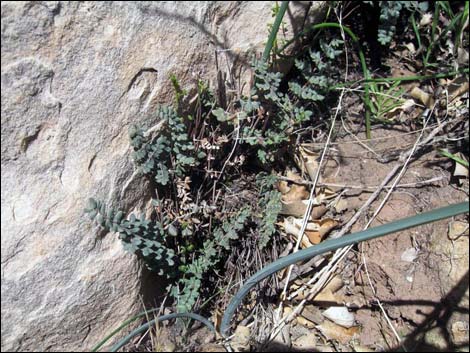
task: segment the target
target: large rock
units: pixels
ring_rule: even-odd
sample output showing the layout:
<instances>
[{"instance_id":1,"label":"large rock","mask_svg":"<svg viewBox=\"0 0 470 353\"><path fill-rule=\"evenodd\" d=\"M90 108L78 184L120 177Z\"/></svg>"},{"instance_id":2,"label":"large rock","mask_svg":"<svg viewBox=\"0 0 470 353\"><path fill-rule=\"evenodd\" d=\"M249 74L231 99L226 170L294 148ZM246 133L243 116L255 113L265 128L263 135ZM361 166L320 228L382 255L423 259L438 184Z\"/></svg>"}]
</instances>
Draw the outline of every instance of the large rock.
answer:
<instances>
[{"instance_id":1,"label":"large rock","mask_svg":"<svg viewBox=\"0 0 470 353\"><path fill-rule=\"evenodd\" d=\"M168 75L175 74L186 88L197 78L216 80L215 50L232 49L218 53L219 70L231 69L227 78L246 63L245 53L250 49L261 51L267 36L267 23L272 22L271 11L274 2L49 2L1 2L1 140L1 351L86 351L109 331L138 310L142 286L140 265L134 256L124 253L117 238L110 234L104 234L83 215L85 200L92 196L129 211L142 207L148 198L147 185L139 178L121 195L122 188L132 173L127 132L129 124L146 119L150 125L156 121L152 113L157 104L172 102L172 90ZM285 21L290 35L303 24L308 2L292 3Z\"/></svg>"}]
</instances>

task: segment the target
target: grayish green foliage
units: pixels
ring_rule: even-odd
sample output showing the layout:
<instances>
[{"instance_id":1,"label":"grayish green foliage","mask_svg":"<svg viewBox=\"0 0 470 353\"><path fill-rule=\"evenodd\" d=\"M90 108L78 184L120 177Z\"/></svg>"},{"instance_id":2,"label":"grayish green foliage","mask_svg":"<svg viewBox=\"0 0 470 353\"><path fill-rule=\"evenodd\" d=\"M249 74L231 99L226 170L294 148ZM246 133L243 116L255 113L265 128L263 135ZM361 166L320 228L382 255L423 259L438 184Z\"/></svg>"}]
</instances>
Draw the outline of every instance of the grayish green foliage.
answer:
<instances>
[{"instance_id":1,"label":"grayish green foliage","mask_svg":"<svg viewBox=\"0 0 470 353\"><path fill-rule=\"evenodd\" d=\"M173 279L173 287L171 294L177 301L177 307L180 312L186 312L190 310L198 298L202 277L209 271L213 269L220 259L221 252L230 249L230 241L238 239L238 233L242 231L251 211L249 208L244 208L232 218L226 220L214 230L212 237L206 240L201 248L195 251L194 245L185 246L184 237L191 235L190 227L185 227L181 233L172 223L165 225L155 221L146 220L143 214L138 218L132 213L128 219L123 219L123 212L111 208L107 209L103 203L90 198L84 211L100 225L110 232L118 232L124 249L141 257L148 269L168 279ZM176 244L170 240L172 238L176 240Z\"/></svg>"},{"instance_id":2,"label":"grayish green foliage","mask_svg":"<svg viewBox=\"0 0 470 353\"><path fill-rule=\"evenodd\" d=\"M257 185L260 189L260 200L258 204L258 209L262 211L257 220L259 224L259 237L258 244L260 249L264 249L271 239L276 230L276 225L277 218L282 209L281 198L282 194L274 188L277 179L270 175L264 175L262 174L257 177Z\"/></svg>"},{"instance_id":3,"label":"grayish green foliage","mask_svg":"<svg viewBox=\"0 0 470 353\"><path fill-rule=\"evenodd\" d=\"M150 221L143 215L138 216L131 214L127 220L122 211L107 208L102 202L90 199L85 210L88 215L108 231L117 232L125 250L139 255L149 269L170 280L172 287L170 294L176 299L178 312L190 311L198 299L204 277L216 268L242 234L246 224L258 224L259 228L258 244L262 249L267 245L275 231L275 222L280 209L280 194L273 190L274 181L264 176L261 181L262 196L257 208L265 208L267 212L255 212L249 207L245 207L225 219L212 219L213 225L212 232L207 228L199 228L196 232L191 221L178 221L163 214L163 219ZM158 186L165 187L191 175L191 168L198 165L206 156L204 152L196 149L194 143L188 138L188 130L184 120L170 107L160 107L157 113L159 121L164 121L163 129L154 136L145 133L141 127L132 124L129 130L129 135L133 149L133 158L140 172L155 181ZM251 132L263 139L262 146L271 148L258 150L259 159L265 160L272 157L269 151L288 139L287 129L293 120L297 124L308 119L312 113L292 104L290 97L279 92L280 75L269 72L266 65L261 63L255 74L259 76L257 86L258 95L263 96L280 109L280 117L274 121L271 128L264 132L256 128ZM250 98L240 102L242 110L237 116L240 121L255 113L260 107L260 101ZM208 110L220 122L226 122L227 128L232 124L225 110L210 105ZM193 217L204 219L208 216L204 208L194 205ZM165 200L152 200L153 207L165 208ZM201 100L201 107L206 104Z\"/></svg>"},{"instance_id":4,"label":"grayish green foliage","mask_svg":"<svg viewBox=\"0 0 470 353\"><path fill-rule=\"evenodd\" d=\"M280 85L283 77L277 72L271 72L266 62L255 60L252 64L255 80L255 84L250 99L242 99L239 104L243 112L248 116L261 106L259 101L266 102L271 105L273 112L269 117L269 121L263 122L263 126L251 126L245 125L242 129L242 140L251 145L258 147L257 155L261 163L274 162L274 154L282 144L288 142L293 130L302 126L302 124L310 120L313 115L313 109L324 100L330 86L337 82L338 65L336 63L337 57L343 53L343 40L333 39L328 42L324 40L320 41L320 51L309 51L309 55L295 61L296 68L300 71L300 79L288 82L289 91L285 93L281 92ZM254 101L252 97L256 97L258 101Z\"/></svg>"},{"instance_id":5,"label":"grayish green foliage","mask_svg":"<svg viewBox=\"0 0 470 353\"><path fill-rule=\"evenodd\" d=\"M123 218L123 212L109 208L106 213L106 206L100 201L89 199L85 212L89 214L90 218L95 219L97 223L109 231L118 232L125 250L140 255L148 268L167 278L173 278L176 274L174 267L176 259L175 256L175 251L167 246L166 233L160 223L148 221L143 214L138 219L133 213L128 220Z\"/></svg>"},{"instance_id":6,"label":"grayish green foliage","mask_svg":"<svg viewBox=\"0 0 470 353\"><path fill-rule=\"evenodd\" d=\"M143 130L136 125L132 125L129 130L129 136L134 149L133 156L135 162L142 173L150 176L160 185L167 185L171 177L181 177L186 174L187 168L197 165L197 160L205 157L200 153L196 155L193 144L188 138L186 126L183 121L183 118L178 116L173 108L164 106L159 108L157 114L159 119L165 121L165 128L155 137L145 136Z\"/></svg>"},{"instance_id":7,"label":"grayish green foliage","mask_svg":"<svg viewBox=\"0 0 470 353\"><path fill-rule=\"evenodd\" d=\"M409 1L363 1L372 6L380 6L380 21L377 40L383 45L389 45L391 42L394 35L395 35L397 22L403 10L413 12L419 10L425 12L428 6L427 2Z\"/></svg>"}]
</instances>

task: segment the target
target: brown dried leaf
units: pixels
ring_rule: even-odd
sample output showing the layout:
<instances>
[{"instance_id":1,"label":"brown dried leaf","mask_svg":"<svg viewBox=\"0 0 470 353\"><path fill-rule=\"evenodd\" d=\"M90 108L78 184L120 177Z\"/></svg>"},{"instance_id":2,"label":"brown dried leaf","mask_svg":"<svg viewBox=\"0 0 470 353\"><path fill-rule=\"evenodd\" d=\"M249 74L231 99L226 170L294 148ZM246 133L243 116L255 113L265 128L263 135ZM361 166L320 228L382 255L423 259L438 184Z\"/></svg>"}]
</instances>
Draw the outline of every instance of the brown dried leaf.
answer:
<instances>
[{"instance_id":1,"label":"brown dried leaf","mask_svg":"<svg viewBox=\"0 0 470 353\"><path fill-rule=\"evenodd\" d=\"M327 283L326 287L325 285L325 290L329 290L333 293L337 292L340 289L344 286L344 283L340 276L336 275Z\"/></svg>"},{"instance_id":2,"label":"brown dried leaf","mask_svg":"<svg viewBox=\"0 0 470 353\"><path fill-rule=\"evenodd\" d=\"M303 180L299 174L294 171L290 170L287 170L286 175L287 178L292 180L295 181L302 182Z\"/></svg>"},{"instance_id":3,"label":"brown dried leaf","mask_svg":"<svg viewBox=\"0 0 470 353\"><path fill-rule=\"evenodd\" d=\"M231 346L238 352L245 351L249 351L250 347L250 330L247 326L239 325L236 329L234 333L234 336L231 341Z\"/></svg>"},{"instance_id":4,"label":"brown dried leaf","mask_svg":"<svg viewBox=\"0 0 470 353\"><path fill-rule=\"evenodd\" d=\"M321 302L326 304L327 305L341 304L341 302L340 298L336 297L329 289L324 289L318 293L312 300L312 302L319 303ZM324 306L326 305L321 305Z\"/></svg>"},{"instance_id":5,"label":"brown dried leaf","mask_svg":"<svg viewBox=\"0 0 470 353\"><path fill-rule=\"evenodd\" d=\"M325 319L325 321L321 324L315 327L325 336L330 339L336 340L342 344L347 344L353 339L355 335L359 334L360 328L357 326L349 328L345 328Z\"/></svg>"},{"instance_id":6,"label":"brown dried leaf","mask_svg":"<svg viewBox=\"0 0 470 353\"><path fill-rule=\"evenodd\" d=\"M281 200L282 208L280 214L297 217L303 217L305 213L308 204L308 200L289 202L291 203L286 203ZM317 219L321 217L326 213L327 209L324 205L313 206L310 219L312 220Z\"/></svg>"},{"instance_id":7,"label":"brown dried leaf","mask_svg":"<svg viewBox=\"0 0 470 353\"><path fill-rule=\"evenodd\" d=\"M290 187L288 185L287 181L282 181L282 180L277 183L277 188L280 193L284 195L288 193L290 189Z\"/></svg>"},{"instance_id":8,"label":"brown dried leaf","mask_svg":"<svg viewBox=\"0 0 470 353\"><path fill-rule=\"evenodd\" d=\"M310 194L309 193L307 189L304 185L299 185L295 184L290 187L290 189L286 194L282 195L282 200L286 203L288 203L296 201L300 201L306 199L308 199Z\"/></svg>"},{"instance_id":9,"label":"brown dried leaf","mask_svg":"<svg viewBox=\"0 0 470 353\"><path fill-rule=\"evenodd\" d=\"M300 228L299 228L293 223L292 218L293 217L287 217L289 218L285 218L283 223L277 223L277 225L283 227L285 232L289 235L296 237L294 238L298 238L300 232ZM301 241L300 245L302 249L305 249L313 245L308 239L306 235L304 234Z\"/></svg>"},{"instance_id":10,"label":"brown dried leaf","mask_svg":"<svg viewBox=\"0 0 470 353\"><path fill-rule=\"evenodd\" d=\"M313 244L319 244L322 240L337 224L335 220L328 218L321 220L316 220L308 222L306 227L305 232L301 240L303 248L309 247ZM285 218L283 223L277 224L282 226L287 234L292 235L297 239L300 235L300 231L302 227L302 219L299 219L292 217Z\"/></svg>"},{"instance_id":11,"label":"brown dried leaf","mask_svg":"<svg viewBox=\"0 0 470 353\"><path fill-rule=\"evenodd\" d=\"M212 322L214 323L214 327L215 327L217 332L221 331L220 330L220 326L222 319L223 314L217 309L213 312L212 317Z\"/></svg>"},{"instance_id":12,"label":"brown dried leaf","mask_svg":"<svg viewBox=\"0 0 470 353\"><path fill-rule=\"evenodd\" d=\"M305 173L306 171L312 181L315 180L316 175L319 165L316 159L320 156L317 153L310 151L301 145L299 148L300 156L300 158L302 165L300 166Z\"/></svg>"},{"instance_id":13,"label":"brown dried leaf","mask_svg":"<svg viewBox=\"0 0 470 353\"><path fill-rule=\"evenodd\" d=\"M468 223L460 221L454 221L450 223L449 228L448 235L450 239L455 239L459 237L465 233L468 233L469 227Z\"/></svg>"},{"instance_id":14,"label":"brown dried leaf","mask_svg":"<svg viewBox=\"0 0 470 353\"><path fill-rule=\"evenodd\" d=\"M335 210L337 213L341 213L347 210L348 208L348 203L346 199L342 198L336 202L334 206Z\"/></svg>"},{"instance_id":15,"label":"brown dried leaf","mask_svg":"<svg viewBox=\"0 0 470 353\"><path fill-rule=\"evenodd\" d=\"M319 231L307 231L305 232L307 236L309 241L314 245L318 244L324 239Z\"/></svg>"},{"instance_id":16,"label":"brown dried leaf","mask_svg":"<svg viewBox=\"0 0 470 353\"><path fill-rule=\"evenodd\" d=\"M411 91L410 94L413 98L419 101L427 107L431 109L435 102L433 96L425 92L418 87L414 87Z\"/></svg>"},{"instance_id":17,"label":"brown dried leaf","mask_svg":"<svg viewBox=\"0 0 470 353\"><path fill-rule=\"evenodd\" d=\"M302 238L301 244L301 248L303 249L313 246L314 244L310 242L310 241L306 235L305 234Z\"/></svg>"},{"instance_id":18,"label":"brown dried leaf","mask_svg":"<svg viewBox=\"0 0 470 353\"><path fill-rule=\"evenodd\" d=\"M448 89L449 97L449 101L453 101L454 100L458 97L468 92L469 88L469 82L467 77L459 77L451 82Z\"/></svg>"},{"instance_id":19,"label":"brown dried leaf","mask_svg":"<svg viewBox=\"0 0 470 353\"><path fill-rule=\"evenodd\" d=\"M303 309L301 313L301 315L310 321L315 323L317 324L321 324L325 319L323 316L319 307L311 304L307 304Z\"/></svg>"},{"instance_id":20,"label":"brown dried leaf","mask_svg":"<svg viewBox=\"0 0 470 353\"><path fill-rule=\"evenodd\" d=\"M296 339L296 340L292 342L293 348L303 351L314 351L316 346L317 338L315 333L313 332L301 336Z\"/></svg>"},{"instance_id":21,"label":"brown dried leaf","mask_svg":"<svg viewBox=\"0 0 470 353\"><path fill-rule=\"evenodd\" d=\"M338 222L330 218L326 218L319 221L320 226L320 230L319 231L322 238L326 236L330 231L338 225Z\"/></svg>"},{"instance_id":22,"label":"brown dried leaf","mask_svg":"<svg viewBox=\"0 0 470 353\"><path fill-rule=\"evenodd\" d=\"M305 318L301 316L297 316L296 320L298 324L311 329L315 327L315 325L312 321L308 320Z\"/></svg>"}]
</instances>

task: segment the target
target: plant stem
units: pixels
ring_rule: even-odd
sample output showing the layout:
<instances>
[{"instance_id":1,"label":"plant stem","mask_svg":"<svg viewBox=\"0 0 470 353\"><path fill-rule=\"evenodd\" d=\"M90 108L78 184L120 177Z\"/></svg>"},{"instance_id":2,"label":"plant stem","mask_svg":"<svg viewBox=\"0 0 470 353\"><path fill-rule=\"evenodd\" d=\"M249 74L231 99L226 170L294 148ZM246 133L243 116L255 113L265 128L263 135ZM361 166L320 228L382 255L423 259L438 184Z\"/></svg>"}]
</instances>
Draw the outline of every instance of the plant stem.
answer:
<instances>
[{"instance_id":1,"label":"plant stem","mask_svg":"<svg viewBox=\"0 0 470 353\"><path fill-rule=\"evenodd\" d=\"M263 54L263 61L267 62L269 58L270 53L272 49L281 23L288 6L289 2L290 1L283 1L277 14L267 42Z\"/></svg>"}]
</instances>

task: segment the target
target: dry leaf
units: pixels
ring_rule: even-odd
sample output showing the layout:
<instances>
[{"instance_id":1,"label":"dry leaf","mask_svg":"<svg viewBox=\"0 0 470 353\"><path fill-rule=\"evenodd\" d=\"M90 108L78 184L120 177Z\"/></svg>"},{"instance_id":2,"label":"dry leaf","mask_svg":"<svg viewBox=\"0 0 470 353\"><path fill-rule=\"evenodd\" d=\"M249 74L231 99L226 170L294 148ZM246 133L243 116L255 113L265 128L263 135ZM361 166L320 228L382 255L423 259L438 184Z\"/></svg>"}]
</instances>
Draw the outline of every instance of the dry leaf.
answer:
<instances>
[{"instance_id":1,"label":"dry leaf","mask_svg":"<svg viewBox=\"0 0 470 353\"><path fill-rule=\"evenodd\" d=\"M323 205L318 205L320 206L313 207L310 218L311 220L315 220L320 218L327 212L327 208Z\"/></svg>"},{"instance_id":2,"label":"dry leaf","mask_svg":"<svg viewBox=\"0 0 470 353\"><path fill-rule=\"evenodd\" d=\"M286 203L289 203L297 201L301 201L309 198L310 194L307 189L304 185L299 185L295 184L291 186L289 190L286 194L282 195L282 201Z\"/></svg>"},{"instance_id":3,"label":"dry leaf","mask_svg":"<svg viewBox=\"0 0 470 353\"><path fill-rule=\"evenodd\" d=\"M318 231L307 231L305 232L311 244L315 245L320 243L323 239L323 238L320 232Z\"/></svg>"},{"instance_id":4,"label":"dry leaf","mask_svg":"<svg viewBox=\"0 0 470 353\"><path fill-rule=\"evenodd\" d=\"M318 165L317 158L320 156L316 153L312 152L308 150L305 147L301 146L299 148L301 164L299 167L300 167L305 173L306 171L310 178L313 182L315 179L319 164Z\"/></svg>"},{"instance_id":5,"label":"dry leaf","mask_svg":"<svg viewBox=\"0 0 470 353\"><path fill-rule=\"evenodd\" d=\"M432 21L433 15L430 13L424 13L419 23L420 28L421 27L429 25Z\"/></svg>"},{"instance_id":6,"label":"dry leaf","mask_svg":"<svg viewBox=\"0 0 470 353\"><path fill-rule=\"evenodd\" d=\"M198 347L201 352L224 352L226 351L225 347L221 344L211 343L203 345L199 347Z\"/></svg>"},{"instance_id":7,"label":"dry leaf","mask_svg":"<svg viewBox=\"0 0 470 353\"><path fill-rule=\"evenodd\" d=\"M326 218L319 221L320 225L320 229L319 231L322 238L326 236L331 230L337 226L338 222L330 218Z\"/></svg>"},{"instance_id":8,"label":"dry leaf","mask_svg":"<svg viewBox=\"0 0 470 353\"><path fill-rule=\"evenodd\" d=\"M465 166L461 164L456 162L455 164L455 168L453 174L453 176L460 178L467 178L469 175L469 169ZM458 157L465 160L462 154L458 153L457 156Z\"/></svg>"},{"instance_id":9,"label":"dry leaf","mask_svg":"<svg viewBox=\"0 0 470 353\"><path fill-rule=\"evenodd\" d=\"M410 93L411 97L412 97L419 101L427 107L431 109L435 102L433 97L429 94L425 92L418 87L414 87L411 91Z\"/></svg>"},{"instance_id":10,"label":"dry leaf","mask_svg":"<svg viewBox=\"0 0 470 353\"><path fill-rule=\"evenodd\" d=\"M318 303L322 302L326 304L321 306L323 306L336 304L340 304L342 302L330 291L332 290L323 290L317 294L312 300L312 302Z\"/></svg>"},{"instance_id":11,"label":"dry leaf","mask_svg":"<svg viewBox=\"0 0 470 353\"><path fill-rule=\"evenodd\" d=\"M303 217L306 211L308 203L308 200L289 202L287 203L281 200L281 204L282 208L280 214L285 215L297 217ZM327 209L324 205L313 206L310 218L311 220L317 219L321 217L326 213Z\"/></svg>"},{"instance_id":12,"label":"dry leaf","mask_svg":"<svg viewBox=\"0 0 470 353\"><path fill-rule=\"evenodd\" d=\"M452 101L458 97L468 92L469 88L469 82L467 77L463 76L455 79L450 82L448 87L449 101Z\"/></svg>"},{"instance_id":13,"label":"dry leaf","mask_svg":"<svg viewBox=\"0 0 470 353\"><path fill-rule=\"evenodd\" d=\"M410 112L411 110L415 105L414 101L412 99L408 99L404 101L404 102L400 108L405 112Z\"/></svg>"},{"instance_id":14,"label":"dry leaf","mask_svg":"<svg viewBox=\"0 0 470 353\"><path fill-rule=\"evenodd\" d=\"M320 324L325 321L319 308L320 307L313 305L309 304L304 307L304 308L301 313L302 316L308 320L313 322L317 324Z\"/></svg>"},{"instance_id":15,"label":"dry leaf","mask_svg":"<svg viewBox=\"0 0 470 353\"><path fill-rule=\"evenodd\" d=\"M460 221L454 221L450 223L449 228L448 235L450 239L455 239L462 235L469 230L469 226L468 223Z\"/></svg>"},{"instance_id":16,"label":"dry leaf","mask_svg":"<svg viewBox=\"0 0 470 353\"><path fill-rule=\"evenodd\" d=\"M286 175L287 178L292 180L295 181L302 182L303 180L300 175L295 172L291 170L287 170Z\"/></svg>"},{"instance_id":17,"label":"dry leaf","mask_svg":"<svg viewBox=\"0 0 470 353\"><path fill-rule=\"evenodd\" d=\"M355 352L376 352L376 350L368 347L366 346L360 345L353 342L352 341L352 346Z\"/></svg>"},{"instance_id":18,"label":"dry leaf","mask_svg":"<svg viewBox=\"0 0 470 353\"><path fill-rule=\"evenodd\" d=\"M321 220L316 220L308 222L305 229L301 242L302 242L302 249L310 246L313 244L318 244L337 224L335 220L328 218ZM284 228L285 232L290 235L294 236L297 239L300 235L300 231L302 227L302 219L298 219L293 217L286 217L282 223L276 223Z\"/></svg>"},{"instance_id":19,"label":"dry leaf","mask_svg":"<svg viewBox=\"0 0 470 353\"><path fill-rule=\"evenodd\" d=\"M348 209L348 203L346 199L341 198L336 202L334 207L336 212L339 213L341 213Z\"/></svg>"},{"instance_id":20,"label":"dry leaf","mask_svg":"<svg viewBox=\"0 0 470 353\"><path fill-rule=\"evenodd\" d=\"M296 319L296 320L298 324L311 329L315 327L315 324L311 321L301 316L298 316Z\"/></svg>"},{"instance_id":21,"label":"dry leaf","mask_svg":"<svg viewBox=\"0 0 470 353\"><path fill-rule=\"evenodd\" d=\"M286 203L281 200L281 206L282 206L280 214L285 215L297 217L302 217L305 213L306 207L307 207L305 203L301 201Z\"/></svg>"},{"instance_id":22,"label":"dry leaf","mask_svg":"<svg viewBox=\"0 0 470 353\"><path fill-rule=\"evenodd\" d=\"M216 332L220 332L220 326L222 319L223 314L218 309L214 311L212 315L212 321L214 324L215 329L216 327Z\"/></svg>"},{"instance_id":23,"label":"dry leaf","mask_svg":"<svg viewBox=\"0 0 470 353\"><path fill-rule=\"evenodd\" d=\"M342 279L337 275L335 275L327 284L325 287L326 290L330 290L333 293L337 292L340 289L344 286L344 283Z\"/></svg>"},{"instance_id":24,"label":"dry leaf","mask_svg":"<svg viewBox=\"0 0 470 353\"><path fill-rule=\"evenodd\" d=\"M468 347L469 327L468 322L461 321L457 321L452 324L451 329L452 335L454 339L455 344L461 345L459 344L465 345L465 343Z\"/></svg>"},{"instance_id":25,"label":"dry leaf","mask_svg":"<svg viewBox=\"0 0 470 353\"><path fill-rule=\"evenodd\" d=\"M406 44L405 45L405 46L411 54L414 54L416 51L416 49L413 43L411 42Z\"/></svg>"},{"instance_id":26,"label":"dry leaf","mask_svg":"<svg viewBox=\"0 0 470 353\"><path fill-rule=\"evenodd\" d=\"M304 249L312 246L316 244L311 243L307 236L305 234L302 238L301 243L301 248Z\"/></svg>"},{"instance_id":27,"label":"dry leaf","mask_svg":"<svg viewBox=\"0 0 470 353\"><path fill-rule=\"evenodd\" d=\"M316 197L321 203L323 200L330 199L333 197L336 197L337 193L337 192L332 189L328 187L321 187L319 192L318 190L317 193L317 197Z\"/></svg>"},{"instance_id":28,"label":"dry leaf","mask_svg":"<svg viewBox=\"0 0 470 353\"><path fill-rule=\"evenodd\" d=\"M460 65L468 65L469 61L469 52L464 49L459 47L457 51L457 60Z\"/></svg>"},{"instance_id":29,"label":"dry leaf","mask_svg":"<svg viewBox=\"0 0 470 353\"><path fill-rule=\"evenodd\" d=\"M289 192L290 188L288 185L287 181L282 181L282 180L277 183L277 188L279 192L283 195L287 194Z\"/></svg>"},{"instance_id":30,"label":"dry leaf","mask_svg":"<svg viewBox=\"0 0 470 353\"><path fill-rule=\"evenodd\" d=\"M250 347L250 330L247 326L239 325L236 329L234 333L234 336L231 341L231 345L234 349L236 351L249 351Z\"/></svg>"},{"instance_id":31,"label":"dry leaf","mask_svg":"<svg viewBox=\"0 0 470 353\"><path fill-rule=\"evenodd\" d=\"M314 350L316 346L317 338L314 332L298 337L297 339L292 342L294 348L299 350L306 351L314 351Z\"/></svg>"},{"instance_id":32,"label":"dry leaf","mask_svg":"<svg viewBox=\"0 0 470 353\"><path fill-rule=\"evenodd\" d=\"M347 344L353 339L356 334L359 334L360 330L359 327L344 328L330 321L325 320L322 324L315 326L325 336L330 339L336 340L342 344Z\"/></svg>"},{"instance_id":33,"label":"dry leaf","mask_svg":"<svg viewBox=\"0 0 470 353\"><path fill-rule=\"evenodd\" d=\"M293 311L293 309L291 307L285 306L283 310L283 317L285 318L289 316Z\"/></svg>"},{"instance_id":34,"label":"dry leaf","mask_svg":"<svg viewBox=\"0 0 470 353\"><path fill-rule=\"evenodd\" d=\"M413 99L409 99L402 102L404 103L394 108L387 112L387 114L386 114L388 119L392 119L398 113L406 112L407 113L411 112L412 109L415 105L415 103Z\"/></svg>"}]
</instances>

